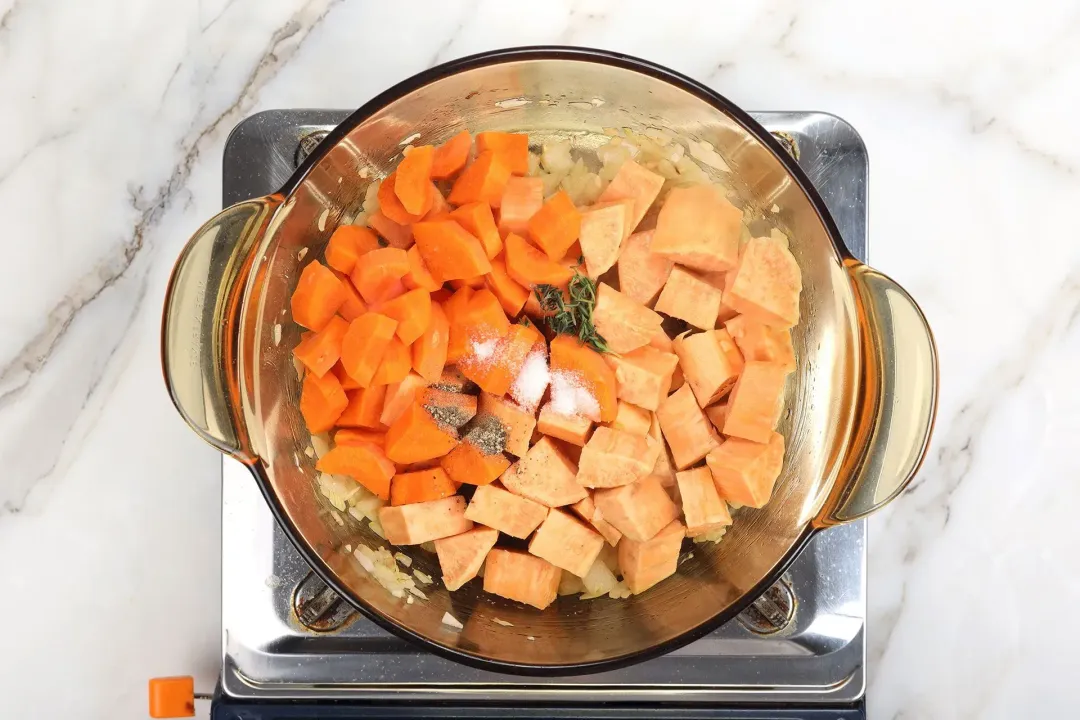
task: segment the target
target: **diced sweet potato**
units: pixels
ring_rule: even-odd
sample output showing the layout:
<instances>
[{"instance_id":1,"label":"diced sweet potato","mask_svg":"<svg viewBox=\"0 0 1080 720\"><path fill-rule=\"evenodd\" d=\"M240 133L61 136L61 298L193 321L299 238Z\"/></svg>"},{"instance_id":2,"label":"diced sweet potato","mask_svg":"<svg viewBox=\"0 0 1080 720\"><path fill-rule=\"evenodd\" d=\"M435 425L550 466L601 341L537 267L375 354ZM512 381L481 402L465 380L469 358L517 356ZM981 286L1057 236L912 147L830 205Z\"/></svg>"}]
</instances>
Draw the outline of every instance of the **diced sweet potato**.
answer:
<instances>
[{"instance_id":1,"label":"diced sweet potato","mask_svg":"<svg viewBox=\"0 0 1080 720\"><path fill-rule=\"evenodd\" d=\"M582 212L579 239L582 255L584 256L588 277L597 278L611 268L619 258L621 245L629 233L628 225L634 212L634 204L632 200L625 200L596 206Z\"/></svg>"},{"instance_id":2,"label":"diced sweet potato","mask_svg":"<svg viewBox=\"0 0 1080 720\"><path fill-rule=\"evenodd\" d=\"M625 242L617 262L620 291L632 299L647 306L651 307L667 281L675 263L667 257L652 252L650 248L654 230L632 234Z\"/></svg>"},{"instance_id":3,"label":"diced sweet potato","mask_svg":"<svg viewBox=\"0 0 1080 720\"><path fill-rule=\"evenodd\" d=\"M679 318L700 329L711 329L715 326L722 299L722 291L677 264L673 269L655 305L655 310L670 316Z\"/></svg>"},{"instance_id":4,"label":"diced sweet potato","mask_svg":"<svg viewBox=\"0 0 1080 720\"><path fill-rule=\"evenodd\" d=\"M596 507L592 497L588 496L570 506L572 510L580 517L591 525L596 531L602 535L609 545L616 546L622 537L622 533L607 521L600 510Z\"/></svg>"},{"instance_id":5,"label":"diced sweet potato","mask_svg":"<svg viewBox=\"0 0 1080 720\"><path fill-rule=\"evenodd\" d=\"M511 536L521 539L527 538L540 524L548 514L548 508L541 504L514 494L493 484L477 486L465 512L465 517L479 524L494 528Z\"/></svg>"},{"instance_id":6,"label":"diced sweet potato","mask_svg":"<svg viewBox=\"0 0 1080 720\"><path fill-rule=\"evenodd\" d=\"M658 418L654 412L649 431L649 439L660 446L660 451L651 474L657 477L665 488L676 486L675 465L669 449L664 441Z\"/></svg>"},{"instance_id":7,"label":"diced sweet potato","mask_svg":"<svg viewBox=\"0 0 1080 720\"><path fill-rule=\"evenodd\" d=\"M664 255L677 262L700 270L723 271L736 267L739 257L739 240L741 232L742 212L728 201L718 187L710 185L697 185L688 187L676 188L671 191L659 213L651 247L653 252Z\"/></svg>"},{"instance_id":8,"label":"diced sweet potato","mask_svg":"<svg viewBox=\"0 0 1080 720\"><path fill-rule=\"evenodd\" d=\"M700 408L690 388L687 384L666 398L657 410L657 416L664 436L675 460L677 469L684 469L696 463L719 445L720 439Z\"/></svg>"},{"instance_id":9,"label":"diced sweet potato","mask_svg":"<svg viewBox=\"0 0 1080 720\"><path fill-rule=\"evenodd\" d=\"M609 488L633 483L648 474L654 466L660 449L658 445L643 437L601 426L596 429L588 442L583 448L579 462L577 480L583 486L593 488Z\"/></svg>"},{"instance_id":10,"label":"diced sweet potato","mask_svg":"<svg viewBox=\"0 0 1080 720\"><path fill-rule=\"evenodd\" d=\"M604 545L604 538L568 513L557 509L552 509L533 537L528 546L529 552L568 572L580 577L585 577Z\"/></svg>"},{"instance_id":11,"label":"diced sweet potato","mask_svg":"<svg viewBox=\"0 0 1080 720\"><path fill-rule=\"evenodd\" d=\"M784 438L780 433L772 432L766 444L731 437L708 455L706 461L720 495L727 501L757 508L763 507L770 499L775 482L782 470L785 448Z\"/></svg>"},{"instance_id":12,"label":"diced sweet potato","mask_svg":"<svg viewBox=\"0 0 1080 720\"><path fill-rule=\"evenodd\" d=\"M723 430L724 435L738 437L762 443L768 442L782 412L784 391L787 373L783 365L755 361L745 363L742 373L731 392L728 411Z\"/></svg>"},{"instance_id":13,"label":"diced sweet potato","mask_svg":"<svg viewBox=\"0 0 1080 720\"><path fill-rule=\"evenodd\" d=\"M632 484L614 488L598 490L594 493L593 500L596 506L603 514L603 518L621 532L626 538L640 542L649 540L679 516L678 511L657 477L649 475Z\"/></svg>"},{"instance_id":14,"label":"diced sweet potato","mask_svg":"<svg viewBox=\"0 0 1080 720\"><path fill-rule=\"evenodd\" d=\"M661 330L658 332L650 339L649 346L664 352L673 353L673 341L661 327Z\"/></svg>"},{"instance_id":15,"label":"diced sweet potato","mask_svg":"<svg viewBox=\"0 0 1080 720\"><path fill-rule=\"evenodd\" d=\"M611 350L617 353L628 353L649 343L651 339L661 327L663 318L642 304L619 292L605 283L599 283L596 302L592 317L596 329L603 336Z\"/></svg>"},{"instance_id":16,"label":"diced sweet potato","mask_svg":"<svg viewBox=\"0 0 1080 720\"><path fill-rule=\"evenodd\" d=\"M728 280L724 295L724 302L738 312L766 324L781 328L788 328L798 324L800 315L799 296L802 288L801 273L797 263L787 247L775 238L752 238L744 249L735 272Z\"/></svg>"},{"instance_id":17,"label":"diced sweet potato","mask_svg":"<svg viewBox=\"0 0 1080 720\"><path fill-rule=\"evenodd\" d=\"M483 588L487 592L524 603L543 610L555 600L561 576L561 570L545 560L530 554L511 550L494 549L489 552L485 567Z\"/></svg>"},{"instance_id":18,"label":"diced sweet potato","mask_svg":"<svg viewBox=\"0 0 1080 720\"><path fill-rule=\"evenodd\" d=\"M704 410L710 421L718 432L723 432L723 426L726 420L728 409L728 404L726 401L709 407Z\"/></svg>"},{"instance_id":19,"label":"diced sweet potato","mask_svg":"<svg viewBox=\"0 0 1080 720\"><path fill-rule=\"evenodd\" d=\"M654 412L667 396L671 388L673 374L678 364L678 357L672 353L662 351L650 346L646 346L632 352L620 355L604 354L604 359L614 371L618 386L617 398Z\"/></svg>"},{"instance_id":20,"label":"diced sweet potato","mask_svg":"<svg viewBox=\"0 0 1080 720\"><path fill-rule=\"evenodd\" d=\"M448 497L455 494L456 486L442 468L436 467L410 472L398 472L393 477L390 490L390 505L403 505L427 502Z\"/></svg>"},{"instance_id":21,"label":"diced sweet potato","mask_svg":"<svg viewBox=\"0 0 1080 720\"><path fill-rule=\"evenodd\" d=\"M559 507L571 504L587 497L587 491L576 481L577 469L555 446L550 438L544 436L528 450L525 456L503 474L501 482L509 491L549 507Z\"/></svg>"},{"instance_id":22,"label":"diced sweet potato","mask_svg":"<svg viewBox=\"0 0 1080 720\"><path fill-rule=\"evenodd\" d=\"M728 331L741 352L745 360L777 363L790 372L796 370L796 365L790 330L783 328L772 327L756 321L747 315L732 317L724 323L724 328Z\"/></svg>"},{"instance_id":23,"label":"diced sweet potato","mask_svg":"<svg viewBox=\"0 0 1080 720\"><path fill-rule=\"evenodd\" d=\"M692 537L708 533L731 524L732 520L727 505L721 498L714 483L712 474L707 467L700 467L677 473L677 481L685 518L687 535Z\"/></svg>"},{"instance_id":24,"label":"diced sweet potato","mask_svg":"<svg viewBox=\"0 0 1080 720\"><path fill-rule=\"evenodd\" d=\"M598 198L599 204L629 199L634 201L633 212L626 231L633 232L657 197L664 183L664 177L645 169L632 160L627 160L620 167L615 176Z\"/></svg>"},{"instance_id":25,"label":"diced sweet potato","mask_svg":"<svg viewBox=\"0 0 1080 720\"><path fill-rule=\"evenodd\" d=\"M479 408L479 414L493 417L502 423L507 433L506 448L507 452L520 458L524 456L528 450L530 440L537 420L531 413L525 411L503 398L497 397L488 393L481 393Z\"/></svg>"},{"instance_id":26,"label":"diced sweet potato","mask_svg":"<svg viewBox=\"0 0 1080 720\"><path fill-rule=\"evenodd\" d=\"M742 355L726 330L721 329L685 336L681 336L674 341L674 349L680 360L680 365L700 407L704 408L726 395L734 385L744 365Z\"/></svg>"},{"instance_id":27,"label":"diced sweet potato","mask_svg":"<svg viewBox=\"0 0 1080 720\"><path fill-rule=\"evenodd\" d=\"M679 520L674 520L648 541L640 542L625 538L619 543L618 550L619 567L628 586L632 593L639 594L675 573L682 542L685 535L685 528Z\"/></svg>"},{"instance_id":28,"label":"diced sweet potato","mask_svg":"<svg viewBox=\"0 0 1080 720\"><path fill-rule=\"evenodd\" d=\"M443 583L448 591L454 591L476 576L483 564L485 559L497 541L499 533L495 529L484 527L476 527L464 533L435 540L434 544L442 573Z\"/></svg>"},{"instance_id":29,"label":"diced sweet potato","mask_svg":"<svg viewBox=\"0 0 1080 720\"><path fill-rule=\"evenodd\" d=\"M447 390L440 387L427 387L419 390L416 396L419 402L423 407L440 426L456 428L460 428L468 423L477 414L478 402L475 396Z\"/></svg>"},{"instance_id":30,"label":"diced sweet potato","mask_svg":"<svg viewBox=\"0 0 1080 720\"><path fill-rule=\"evenodd\" d=\"M634 435L647 436L652 422L652 413L630 403L620 400L615 420L611 422L609 426L614 429L623 431Z\"/></svg>"},{"instance_id":31,"label":"diced sweet potato","mask_svg":"<svg viewBox=\"0 0 1080 720\"><path fill-rule=\"evenodd\" d=\"M465 517L465 499L458 494L433 501L399 506L385 506L379 509L379 520L387 540L393 545L406 545L419 544L462 533L472 529L473 522Z\"/></svg>"},{"instance_id":32,"label":"diced sweet potato","mask_svg":"<svg viewBox=\"0 0 1080 720\"><path fill-rule=\"evenodd\" d=\"M579 446L584 446L593 427L593 422L588 418L581 416L569 416L556 413L549 403L542 408L537 421L537 430L543 434Z\"/></svg>"}]
</instances>

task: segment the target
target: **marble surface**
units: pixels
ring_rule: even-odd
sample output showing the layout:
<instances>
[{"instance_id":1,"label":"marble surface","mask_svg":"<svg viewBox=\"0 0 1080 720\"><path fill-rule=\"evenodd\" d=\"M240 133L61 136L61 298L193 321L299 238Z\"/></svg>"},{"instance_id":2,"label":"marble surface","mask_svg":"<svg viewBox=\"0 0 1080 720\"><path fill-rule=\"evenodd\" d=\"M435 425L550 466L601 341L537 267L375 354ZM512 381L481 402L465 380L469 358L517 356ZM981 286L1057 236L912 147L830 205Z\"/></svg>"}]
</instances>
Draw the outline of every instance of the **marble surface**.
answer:
<instances>
[{"instance_id":1,"label":"marble surface","mask_svg":"<svg viewBox=\"0 0 1080 720\"><path fill-rule=\"evenodd\" d=\"M166 275L188 234L219 207L221 150L230 128L249 113L272 107L354 107L393 82L438 62L498 46L547 42L599 46L645 57L707 82L747 109L828 109L859 128L871 153L870 232L873 262L917 296L935 329L943 363L940 411L932 453L912 488L871 523L868 699L871 718L1074 717L1073 683L1080 672L1071 608L1080 598L1074 567L1080 543L1073 521L1080 502L1080 457L1072 446L1080 429L1080 395L1074 375L1080 356L1080 250L1073 216L1080 203L1080 150L1073 125L1080 110L1080 6L1073 0L1042 0L1013 4L843 1L742 3L589 1L536 3L515 8L500 2L381 3L326 0L205 0L190 2L0 0L0 248L0 506L0 717L136 718L145 716L145 680L154 675L195 674L200 689L211 689L219 651L219 457L188 430L173 410L160 380L158 329Z\"/></svg>"}]
</instances>

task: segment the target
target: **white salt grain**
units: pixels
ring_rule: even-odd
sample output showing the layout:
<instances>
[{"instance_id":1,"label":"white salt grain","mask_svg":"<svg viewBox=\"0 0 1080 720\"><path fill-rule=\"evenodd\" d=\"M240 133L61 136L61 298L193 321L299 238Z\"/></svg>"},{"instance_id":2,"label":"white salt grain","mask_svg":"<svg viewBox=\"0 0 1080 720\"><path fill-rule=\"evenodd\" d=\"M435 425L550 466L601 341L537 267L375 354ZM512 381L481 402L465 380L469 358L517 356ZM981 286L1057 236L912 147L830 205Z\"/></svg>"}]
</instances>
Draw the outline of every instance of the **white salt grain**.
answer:
<instances>
[{"instance_id":1,"label":"white salt grain","mask_svg":"<svg viewBox=\"0 0 1080 720\"><path fill-rule=\"evenodd\" d=\"M594 395L583 385L575 374L556 372L551 374L551 410L557 414L569 417L583 416L599 422L600 410L599 405Z\"/></svg>"},{"instance_id":2,"label":"white salt grain","mask_svg":"<svg viewBox=\"0 0 1080 720\"><path fill-rule=\"evenodd\" d=\"M543 352L532 352L525 359L511 389L511 394L515 401L523 408L531 412L535 411L547 388L551 377L548 368L546 356Z\"/></svg>"},{"instance_id":3,"label":"white salt grain","mask_svg":"<svg viewBox=\"0 0 1080 720\"><path fill-rule=\"evenodd\" d=\"M478 360L487 360L493 357L498 347L498 340L494 339L478 342L474 340L471 346L471 352Z\"/></svg>"}]
</instances>

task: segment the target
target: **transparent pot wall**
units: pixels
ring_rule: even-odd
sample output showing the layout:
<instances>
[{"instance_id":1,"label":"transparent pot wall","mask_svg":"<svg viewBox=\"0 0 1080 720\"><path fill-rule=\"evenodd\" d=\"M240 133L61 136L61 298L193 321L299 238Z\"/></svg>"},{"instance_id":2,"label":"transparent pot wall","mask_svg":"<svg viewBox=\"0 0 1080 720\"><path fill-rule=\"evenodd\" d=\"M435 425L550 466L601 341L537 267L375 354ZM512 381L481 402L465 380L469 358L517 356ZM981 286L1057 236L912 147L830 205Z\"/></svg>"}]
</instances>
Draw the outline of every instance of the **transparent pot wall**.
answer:
<instances>
[{"instance_id":1,"label":"transparent pot wall","mask_svg":"<svg viewBox=\"0 0 1080 720\"><path fill-rule=\"evenodd\" d=\"M243 300L240 355L242 412L261 468L289 522L339 578L352 597L418 635L490 659L528 665L578 663L617 658L662 644L710 620L763 580L796 543L823 505L841 468L855 419L855 381L860 371L855 306L847 272L816 211L776 157L736 122L694 95L645 74L591 61L536 59L472 69L419 88L370 117L326 153L279 210L259 251ZM429 599L408 604L375 583L344 550L346 544L386 545L369 527L334 509L318 492L309 436L298 409L300 386L290 351L301 333L289 318L288 299L302 266L319 254L334 228L357 217L368 183L393 169L405 144L440 143L460 131L502 130L528 132L535 146L549 138L569 138L587 162L596 162L590 151L607 141L603 128L659 129L682 139L711 142L731 170L727 172L704 167L744 207L753 208L755 231L767 233L770 222L792 238L791 247L803 271L802 321L793 333L799 369L790 382L781 429L788 441L786 465L771 502L763 510L741 509L722 543L692 546L692 557L681 560L677 575L639 597L585 601L563 596L545 611L526 610L480 591L478 582L450 595L441 586L436 558L420 549L407 549L416 567L436 579L434 585L422 588ZM459 633L440 622L447 611L465 624ZM513 625L493 623L496 617Z\"/></svg>"}]
</instances>

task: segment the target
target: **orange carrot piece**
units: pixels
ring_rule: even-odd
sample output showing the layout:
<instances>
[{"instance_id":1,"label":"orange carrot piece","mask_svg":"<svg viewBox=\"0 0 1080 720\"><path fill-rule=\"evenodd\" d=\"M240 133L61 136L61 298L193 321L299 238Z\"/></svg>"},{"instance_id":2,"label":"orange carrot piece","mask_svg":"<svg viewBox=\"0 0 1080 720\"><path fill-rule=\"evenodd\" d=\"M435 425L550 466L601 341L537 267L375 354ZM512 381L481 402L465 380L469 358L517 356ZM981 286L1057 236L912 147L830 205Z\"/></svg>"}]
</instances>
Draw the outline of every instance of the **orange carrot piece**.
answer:
<instances>
[{"instance_id":1,"label":"orange carrot piece","mask_svg":"<svg viewBox=\"0 0 1080 720\"><path fill-rule=\"evenodd\" d=\"M529 168L529 157L528 134L497 132L482 132L476 136L477 153L492 151L502 158L512 174L517 175L527 175Z\"/></svg>"},{"instance_id":2,"label":"orange carrot piece","mask_svg":"<svg viewBox=\"0 0 1080 720\"><path fill-rule=\"evenodd\" d=\"M408 256L405 250L387 247L374 250L362 256L358 261L351 275L352 282L367 304L383 303L404 292L403 278L409 270Z\"/></svg>"},{"instance_id":3,"label":"orange carrot piece","mask_svg":"<svg viewBox=\"0 0 1080 720\"><path fill-rule=\"evenodd\" d=\"M363 387L370 387L374 375L380 364L386 350L394 336L397 324L395 320L379 314L370 312L352 322L343 339L341 354L341 362L347 374Z\"/></svg>"},{"instance_id":4,"label":"orange carrot piece","mask_svg":"<svg viewBox=\"0 0 1080 720\"><path fill-rule=\"evenodd\" d=\"M507 272L514 281L526 288L531 288L542 283L559 286L566 285L573 276L573 271L548 257L517 234L509 234L505 241L506 252L505 256Z\"/></svg>"},{"instance_id":5,"label":"orange carrot piece","mask_svg":"<svg viewBox=\"0 0 1080 720\"><path fill-rule=\"evenodd\" d=\"M543 195L543 180L538 177L511 177L505 187L501 201L498 228L501 233L506 234L511 232L524 235L528 233L530 218L537 213L544 204Z\"/></svg>"},{"instance_id":6,"label":"orange carrot piece","mask_svg":"<svg viewBox=\"0 0 1080 720\"><path fill-rule=\"evenodd\" d=\"M420 221L424 215L429 211L433 200L426 185L421 194L423 202L417 212L411 212L402 204L397 195L396 188L399 173L395 171L382 180L377 195L379 206L379 211L391 220L400 225L408 225Z\"/></svg>"},{"instance_id":7,"label":"orange carrot piece","mask_svg":"<svg viewBox=\"0 0 1080 720\"><path fill-rule=\"evenodd\" d=\"M498 340L504 337L509 329L509 322L497 298L485 288L472 293L466 307L455 311L450 326L447 362L456 363L472 352L472 344Z\"/></svg>"},{"instance_id":8,"label":"orange carrot piece","mask_svg":"<svg viewBox=\"0 0 1080 720\"><path fill-rule=\"evenodd\" d=\"M454 219L430 222L418 222L413 227L413 233L421 256L435 281L441 283L456 279L465 279L485 274L490 271L490 263L480 241L463 228Z\"/></svg>"},{"instance_id":9,"label":"orange carrot piece","mask_svg":"<svg viewBox=\"0 0 1080 720\"><path fill-rule=\"evenodd\" d=\"M470 287L466 286L456 290L443 306L448 320L452 326L458 313L466 309L475 291Z\"/></svg>"},{"instance_id":10,"label":"orange carrot piece","mask_svg":"<svg viewBox=\"0 0 1080 720\"><path fill-rule=\"evenodd\" d=\"M407 249L413 245L413 238L411 226L396 223L380 211L375 213L368 218L368 223L386 242L388 246L400 249Z\"/></svg>"},{"instance_id":11,"label":"orange carrot piece","mask_svg":"<svg viewBox=\"0 0 1080 720\"><path fill-rule=\"evenodd\" d=\"M466 203L450 213L450 217L455 220L466 230L475 237L479 239L489 260L493 259L501 253L503 248L503 241L496 223L490 206L483 202Z\"/></svg>"},{"instance_id":12,"label":"orange carrot piece","mask_svg":"<svg viewBox=\"0 0 1080 720\"><path fill-rule=\"evenodd\" d=\"M329 240L324 253L327 264L333 269L346 274L351 272L358 258L362 255L379 247L378 239L374 232L368 228L354 225L343 225L335 229Z\"/></svg>"},{"instance_id":13,"label":"orange carrot piece","mask_svg":"<svg viewBox=\"0 0 1080 720\"><path fill-rule=\"evenodd\" d=\"M500 257L491 261L492 270L485 277L485 285L497 298L508 316L515 317L519 315L530 294L529 290L522 286L509 276L504 260Z\"/></svg>"},{"instance_id":14,"label":"orange carrot piece","mask_svg":"<svg viewBox=\"0 0 1080 720\"><path fill-rule=\"evenodd\" d=\"M321 331L310 334L294 348L293 353L310 372L320 377L324 375L339 361L342 339L349 327L349 322L338 316L334 316Z\"/></svg>"},{"instance_id":15,"label":"orange carrot piece","mask_svg":"<svg viewBox=\"0 0 1080 720\"><path fill-rule=\"evenodd\" d=\"M386 392L386 385L374 385L368 388L355 390L347 392L349 403L335 424L342 427L360 427L372 429L382 429L380 418Z\"/></svg>"},{"instance_id":16,"label":"orange carrot piece","mask_svg":"<svg viewBox=\"0 0 1080 720\"><path fill-rule=\"evenodd\" d=\"M414 401L418 392L427 386L427 381L415 372L411 372L401 381L387 386L385 397L378 420L384 425L390 426Z\"/></svg>"},{"instance_id":17,"label":"orange carrot piece","mask_svg":"<svg viewBox=\"0 0 1080 720\"><path fill-rule=\"evenodd\" d=\"M461 131L444 143L436 147L430 176L434 179L446 179L450 178L462 169L466 164L472 143L471 137L468 131Z\"/></svg>"},{"instance_id":18,"label":"orange carrot piece","mask_svg":"<svg viewBox=\"0 0 1080 720\"><path fill-rule=\"evenodd\" d=\"M456 491L456 487L445 471L440 466L431 469L414 472L397 474L393 477L390 492L390 505L400 505L411 504L436 500L453 495Z\"/></svg>"},{"instance_id":19,"label":"orange carrot piece","mask_svg":"<svg viewBox=\"0 0 1080 720\"><path fill-rule=\"evenodd\" d=\"M483 390L497 396L507 394L519 374L528 354L535 346L544 342L544 338L537 329L531 326L516 324L511 326L490 357L483 358L467 355L458 362L459 370Z\"/></svg>"},{"instance_id":20,"label":"orange carrot piece","mask_svg":"<svg viewBox=\"0 0 1080 720\"><path fill-rule=\"evenodd\" d=\"M346 475L354 479L370 491L385 500L389 499L391 479L395 473L395 467L381 447L373 444L360 444L356 445L338 445L321 457L316 464L316 469L324 473Z\"/></svg>"},{"instance_id":21,"label":"orange carrot piece","mask_svg":"<svg viewBox=\"0 0 1080 720\"><path fill-rule=\"evenodd\" d=\"M457 439L451 432L439 426L426 410L417 401L401 415L389 428L386 434L386 454L393 462L404 464L424 461L440 457L451 451L457 444Z\"/></svg>"},{"instance_id":22,"label":"orange carrot piece","mask_svg":"<svg viewBox=\"0 0 1080 720\"><path fill-rule=\"evenodd\" d=\"M295 322L304 327L316 331L322 330L330 321L347 298L346 292L338 279L331 270L317 261L308 264L303 270L290 300L291 313Z\"/></svg>"},{"instance_id":23,"label":"orange carrot piece","mask_svg":"<svg viewBox=\"0 0 1080 720\"><path fill-rule=\"evenodd\" d=\"M614 371L608 365L601 354L584 345L575 337L568 335L559 335L550 342L550 366L553 372L577 373L600 405L600 422L609 422L615 419L617 412L617 391L618 387Z\"/></svg>"},{"instance_id":24,"label":"orange carrot piece","mask_svg":"<svg viewBox=\"0 0 1080 720\"><path fill-rule=\"evenodd\" d=\"M411 355L408 347L397 337L393 337L389 341L379 365L374 374L371 381L371 385L385 385L402 382L408 374L411 368Z\"/></svg>"},{"instance_id":25,"label":"orange carrot piece","mask_svg":"<svg viewBox=\"0 0 1080 720\"><path fill-rule=\"evenodd\" d=\"M478 289L485 286L485 276L482 275L471 278L463 279L457 279L449 281L450 287L456 290L466 286L474 289Z\"/></svg>"},{"instance_id":26,"label":"orange carrot piece","mask_svg":"<svg viewBox=\"0 0 1080 720\"><path fill-rule=\"evenodd\" d=\"M450 328L446 313L440 305L433 303L431 309L431 318L427 328L424 333L412 346L411 351L413 367L420 376L429 383L437 382L441 375L446 362Z\"/></svg>"},{"instance_id":27,"label":"orange carrot piece","mask_svg":"<svg viewBox=\"0 0 1080 720\"><path fill-rule=\"evenodd\" d=\"M380 313L398 321L396 333L401 342L409 346L426 331L431 319L431 306L430 293L423 289L416 289L405 293L383 304L379 309Z\"/></svg>"},{"instance_id":28,"label":"orange carrot piece","mask_svg":"<svg viewBox=\"0 0 1080 720\"><path fill-rule=\"evenodd\" d=\"M428 270L419 252L419 248L414 245L408 249L407 254L409 269L403 279L404 285L410 289L420 288L433 293L440 288L441 284L435 281Z\"/></svg>"},{"instance_id":29,"label":"orange carrot piece","mask_svg":"<svg viewBox=\"0 0 1080 720\"><path fill-rule=\"evenodd\" d=\"M382 447L385 442L385 432L380 432L351 428L342 428L334 431L333 436L333 441L335 445L345 446L346 445L357 445L365 443Z\"/></svg>"},{"instance_id":30,"label":"orange carrot piece","mask_svg":"<svg viewBox=\"0 0 1080 720\"><path fill-rule=\"evenodd\" d=\"M509 459L502 452L491 455L486 455L473 443L466 438L441 460L441 466L451 480L458 484L483 485L489 484L502 475L510 465Z\"/></svg>"},{"instance_id":31,"label":"orange carrot piece","mask_svg":"<svg viewBox=\"0 0 1080 720\"><path fill-rule=\"evenodd\" d=\"M424 216L424 220L429 220L440 219L451 212L452 208L435 184L431 181L430 186L432 201L429 211Z\"/></svg>"},{"instance_id":32,"label":"orange carrot piece","mask_svg":"<svg viewBox=\"0 0 1080 720\"><path fill-rule=\"evenodd\" d=\"M362 386L350 376L348 375L339 359L339 361L332 370L344 390L353 390L361 388Z\"/></svg>"},{"instance_id":33,"label":"orange carrot piece","mask_svg":"<svg viewBox=\"0 0 1080 720\"><path fill-rule=\"evenodd\" d=\"M334 374L328 373L321 378L311 373L307 373L301 388L300 410L308 430L314 434L330 430L348 404L348 398Z\"/></svg>"},{"instance_id":34,"label":"orange carrot piece","mask_svg":"<svg viewBox=\"0 0 1080 720\"><path fill-rule=\"evenodd\" d=\"M473 163L464 169L455 182L448 198L450 203L458 206L473 202L483 202L498 208L505 185L511 176L510 169L501 155L489 151L481 153Z\"/></svg>"},{"instance_id":35,"label":"orange carrot piece","mask_svg":"<svg viewBox=\"0 0 1080 720\"><path fill-rule=\"evenodd\" d=\"M368 308L348 276L335 271L335 274L341 282L342 286L346 293L346 299L339 309L338 314L347 321L351 322L363 314L367 312Z\"/></svg>"},{"instance_id":36,"label":"orange carrot piece","mask_svg":"<svg viewBox=\"0 0 1080 720\"><path fill-rule=\"evenodd\" d=\"M557 261L564 257L568 249L578 240L581 224L581 213L577 210L569 196L565 191L560 190L545 202L541 208L528 220L528 230L530 239L545 251L550 260Z\"/></svg>"},{"instance_id":37,"label":"orange carrot piece","mask_svg":"<svg viewBox=\"0 0 1080 720\"><path fill-rule=\"evenodd\" d=\"M433 198L430 191L431 185L431 174L434 156L434 147L430 145L415 146L400 162L395 172L394 193L406 212L410 214L425 214L432 208Z\"/></svg>"}]
</instances>

